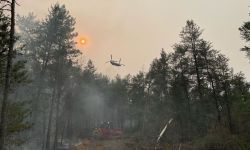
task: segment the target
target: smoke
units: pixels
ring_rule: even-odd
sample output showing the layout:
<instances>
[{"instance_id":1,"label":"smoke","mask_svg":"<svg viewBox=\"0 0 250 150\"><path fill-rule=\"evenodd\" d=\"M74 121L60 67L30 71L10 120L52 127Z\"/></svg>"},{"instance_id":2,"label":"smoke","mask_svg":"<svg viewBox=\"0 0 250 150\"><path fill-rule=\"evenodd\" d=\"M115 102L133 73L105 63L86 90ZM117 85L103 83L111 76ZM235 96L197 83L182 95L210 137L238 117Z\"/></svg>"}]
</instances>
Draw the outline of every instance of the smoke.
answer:
<instances>
[{"instance_id":1,"label":"smoke","mask_svg":"<svg viewBox=\"0 0 250 150\"><path fill-rule=\"evenodd\" d=\"M95 118L94 123L95 127L96 125L97 127L98 123L102 122L105 114L105 110L106 106L104 100L104 95L99 91L96 88L92 87L86 87L85 91L86 90L87 91L86 95L82 95L83 105L84 103L83 107L87 116L91 116L91 117Z\"/></svg>"},{"instance_id":2,"label":"smoke","mask_svg":"<svg viewBox=\"0 0 250 150\"><path fill-rule=\"evenodd\" d=\"M104 122L110 121L111 123L112 121L113 110L108 106L109 97L111 96L107 93L103 93L105 92L101 90L97 87L99 85L83 85L83 91L81 95L80 94L80 99L77 105L79 105L82 114L77 114L83 116L81 117L84 121L85 122L83 126L84 126L85 129L90 130L93 128L98 127Z\"/></svg>"}]
</instances>

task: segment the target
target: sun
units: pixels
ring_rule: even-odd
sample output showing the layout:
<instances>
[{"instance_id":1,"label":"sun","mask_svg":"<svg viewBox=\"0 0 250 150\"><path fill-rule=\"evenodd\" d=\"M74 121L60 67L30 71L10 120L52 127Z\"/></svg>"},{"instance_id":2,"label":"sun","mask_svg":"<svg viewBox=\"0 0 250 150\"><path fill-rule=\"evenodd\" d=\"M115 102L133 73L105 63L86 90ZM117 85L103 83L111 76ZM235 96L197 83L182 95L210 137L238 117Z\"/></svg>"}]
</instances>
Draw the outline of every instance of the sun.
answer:
<instances>
[{"instance_id":1,"label":"sun","mask_svg":"<svg viewBox=\"0 0 250 150\"><path fill-rule=\"evenodd\" d=\"M86 39L82 38L80 40L80 44L83 45L87 44L86 43Z\"/></svg>"}]
</instances>

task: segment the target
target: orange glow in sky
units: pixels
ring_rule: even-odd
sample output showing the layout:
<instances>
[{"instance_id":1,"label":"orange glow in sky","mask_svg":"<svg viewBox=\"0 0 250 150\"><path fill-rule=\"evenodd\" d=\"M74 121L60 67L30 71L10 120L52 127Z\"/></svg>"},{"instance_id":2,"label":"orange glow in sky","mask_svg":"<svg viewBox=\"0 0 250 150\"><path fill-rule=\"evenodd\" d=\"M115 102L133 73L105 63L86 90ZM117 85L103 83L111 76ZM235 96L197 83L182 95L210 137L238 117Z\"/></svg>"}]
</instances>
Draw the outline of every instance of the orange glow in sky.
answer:
<instances>
[{"instance_id":1,"label":"orange glow in sky","mask_svg":"<svg viewBox=\"0 0 250 150\"><path fill-rule=\"evenodd\" d=\"M86 43L86 39L82 38L80 40L80 44L83 45L87 44Z\"/></svg>"}]
</instances>

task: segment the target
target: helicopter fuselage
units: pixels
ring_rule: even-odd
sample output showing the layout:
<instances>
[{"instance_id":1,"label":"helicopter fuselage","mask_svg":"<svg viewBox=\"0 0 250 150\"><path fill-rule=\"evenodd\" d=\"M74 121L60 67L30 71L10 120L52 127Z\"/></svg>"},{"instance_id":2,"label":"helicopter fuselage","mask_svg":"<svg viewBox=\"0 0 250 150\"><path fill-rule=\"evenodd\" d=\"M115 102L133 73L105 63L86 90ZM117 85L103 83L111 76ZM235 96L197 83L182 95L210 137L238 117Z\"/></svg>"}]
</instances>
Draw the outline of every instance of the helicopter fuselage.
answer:
<instances>
[{"instance_id":1,"label":"helicopter fuselage","mask_svg":"<svg viewBox=\"0 0 250 150\"><path fill-rule=\"evenodd\" d=\"M111 64L115 66L121 66L123 64L118 63L115 61L110 61Z\"/></svg>"},{"instance_id":2,"label":"helicopter fuselage","mask_svg":"<svg viewBox=\"0 0 250 150\"><path fill-rule=\"evenodd\" d=\"M110 59L111 57L111 59L105 63L109 63L114 66L120 67L121 66L125 66L125 65L120 63L121 61L121 59L118 61L112 59L112 55L111 55Z\"/></svg>"}]
</instances>

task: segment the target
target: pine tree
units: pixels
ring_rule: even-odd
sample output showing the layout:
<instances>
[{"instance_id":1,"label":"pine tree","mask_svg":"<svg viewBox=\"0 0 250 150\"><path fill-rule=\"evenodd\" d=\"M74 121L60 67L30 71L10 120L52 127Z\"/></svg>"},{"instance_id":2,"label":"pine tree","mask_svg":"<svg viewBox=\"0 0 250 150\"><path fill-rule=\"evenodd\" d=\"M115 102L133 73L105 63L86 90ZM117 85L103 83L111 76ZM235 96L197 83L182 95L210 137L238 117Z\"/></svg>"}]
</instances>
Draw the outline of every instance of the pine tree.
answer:
<instances>
[{"instance_id":1,"label":"pine tree","mask_svg":"<svg viewBox=\"0 0 250 150\"><path fill-rule=\"evenodd\" d=\"M250 21L246 21L248 22L244 22L244 23L239 29L242 39L245 40L245 41L248 45L250 41ZM245 51L247 56L250 60L250 49L249 45L241 49L241 51Z\"/></svg>"},{"instance_id":2,"label":"pine tree","mask_svg":"<svg viewBox=\"0 0 250 150\"><path fill-rule=\"evenodd\" d=\"M75 22L74 18L70 16L64 5L60 6L61 5L57 4L52 7L50 12L46 20L42 24L45 33L48 41L51 45L50 49L51 51L51 62L48 66L50 74L50 79L53 84L53 90L55 95L52 95L52 99L55 103L55 114L56 116L54 140L53 149L56 150L57 148L58 135L59 123L60 105L62 97L64 87L66 82L69 78L69 74L67 73L67 69L71 67L73 63L72 59L80 54L79 50L75 49L75 45L74 38L78 35L74 31ZM49 146L49 139L47 139L47 149ZM47 137L49 137L50 133L48 130ZM52 105L50 109L53 109L53 105Z\"/></svg>"},{"instance_id":3,"label":"pine tree","mask_svg":"<svg viewBox=\"0 0 250 150\"><path fill-rule=\"evenodd\" d=\"M3 92L3 96L1 109L1 113L0 132L0 150L3 150L5 145L6 128L7 122L7 104L9 99L10 89L11 72L12 66L13 53L15 38L15 5L16 1L14 0L12 0L10 3L10 9L11 13L10 22L10 27L8 45L7 56L6 60L5 77Z\"/></svg>"}]
</instances>

